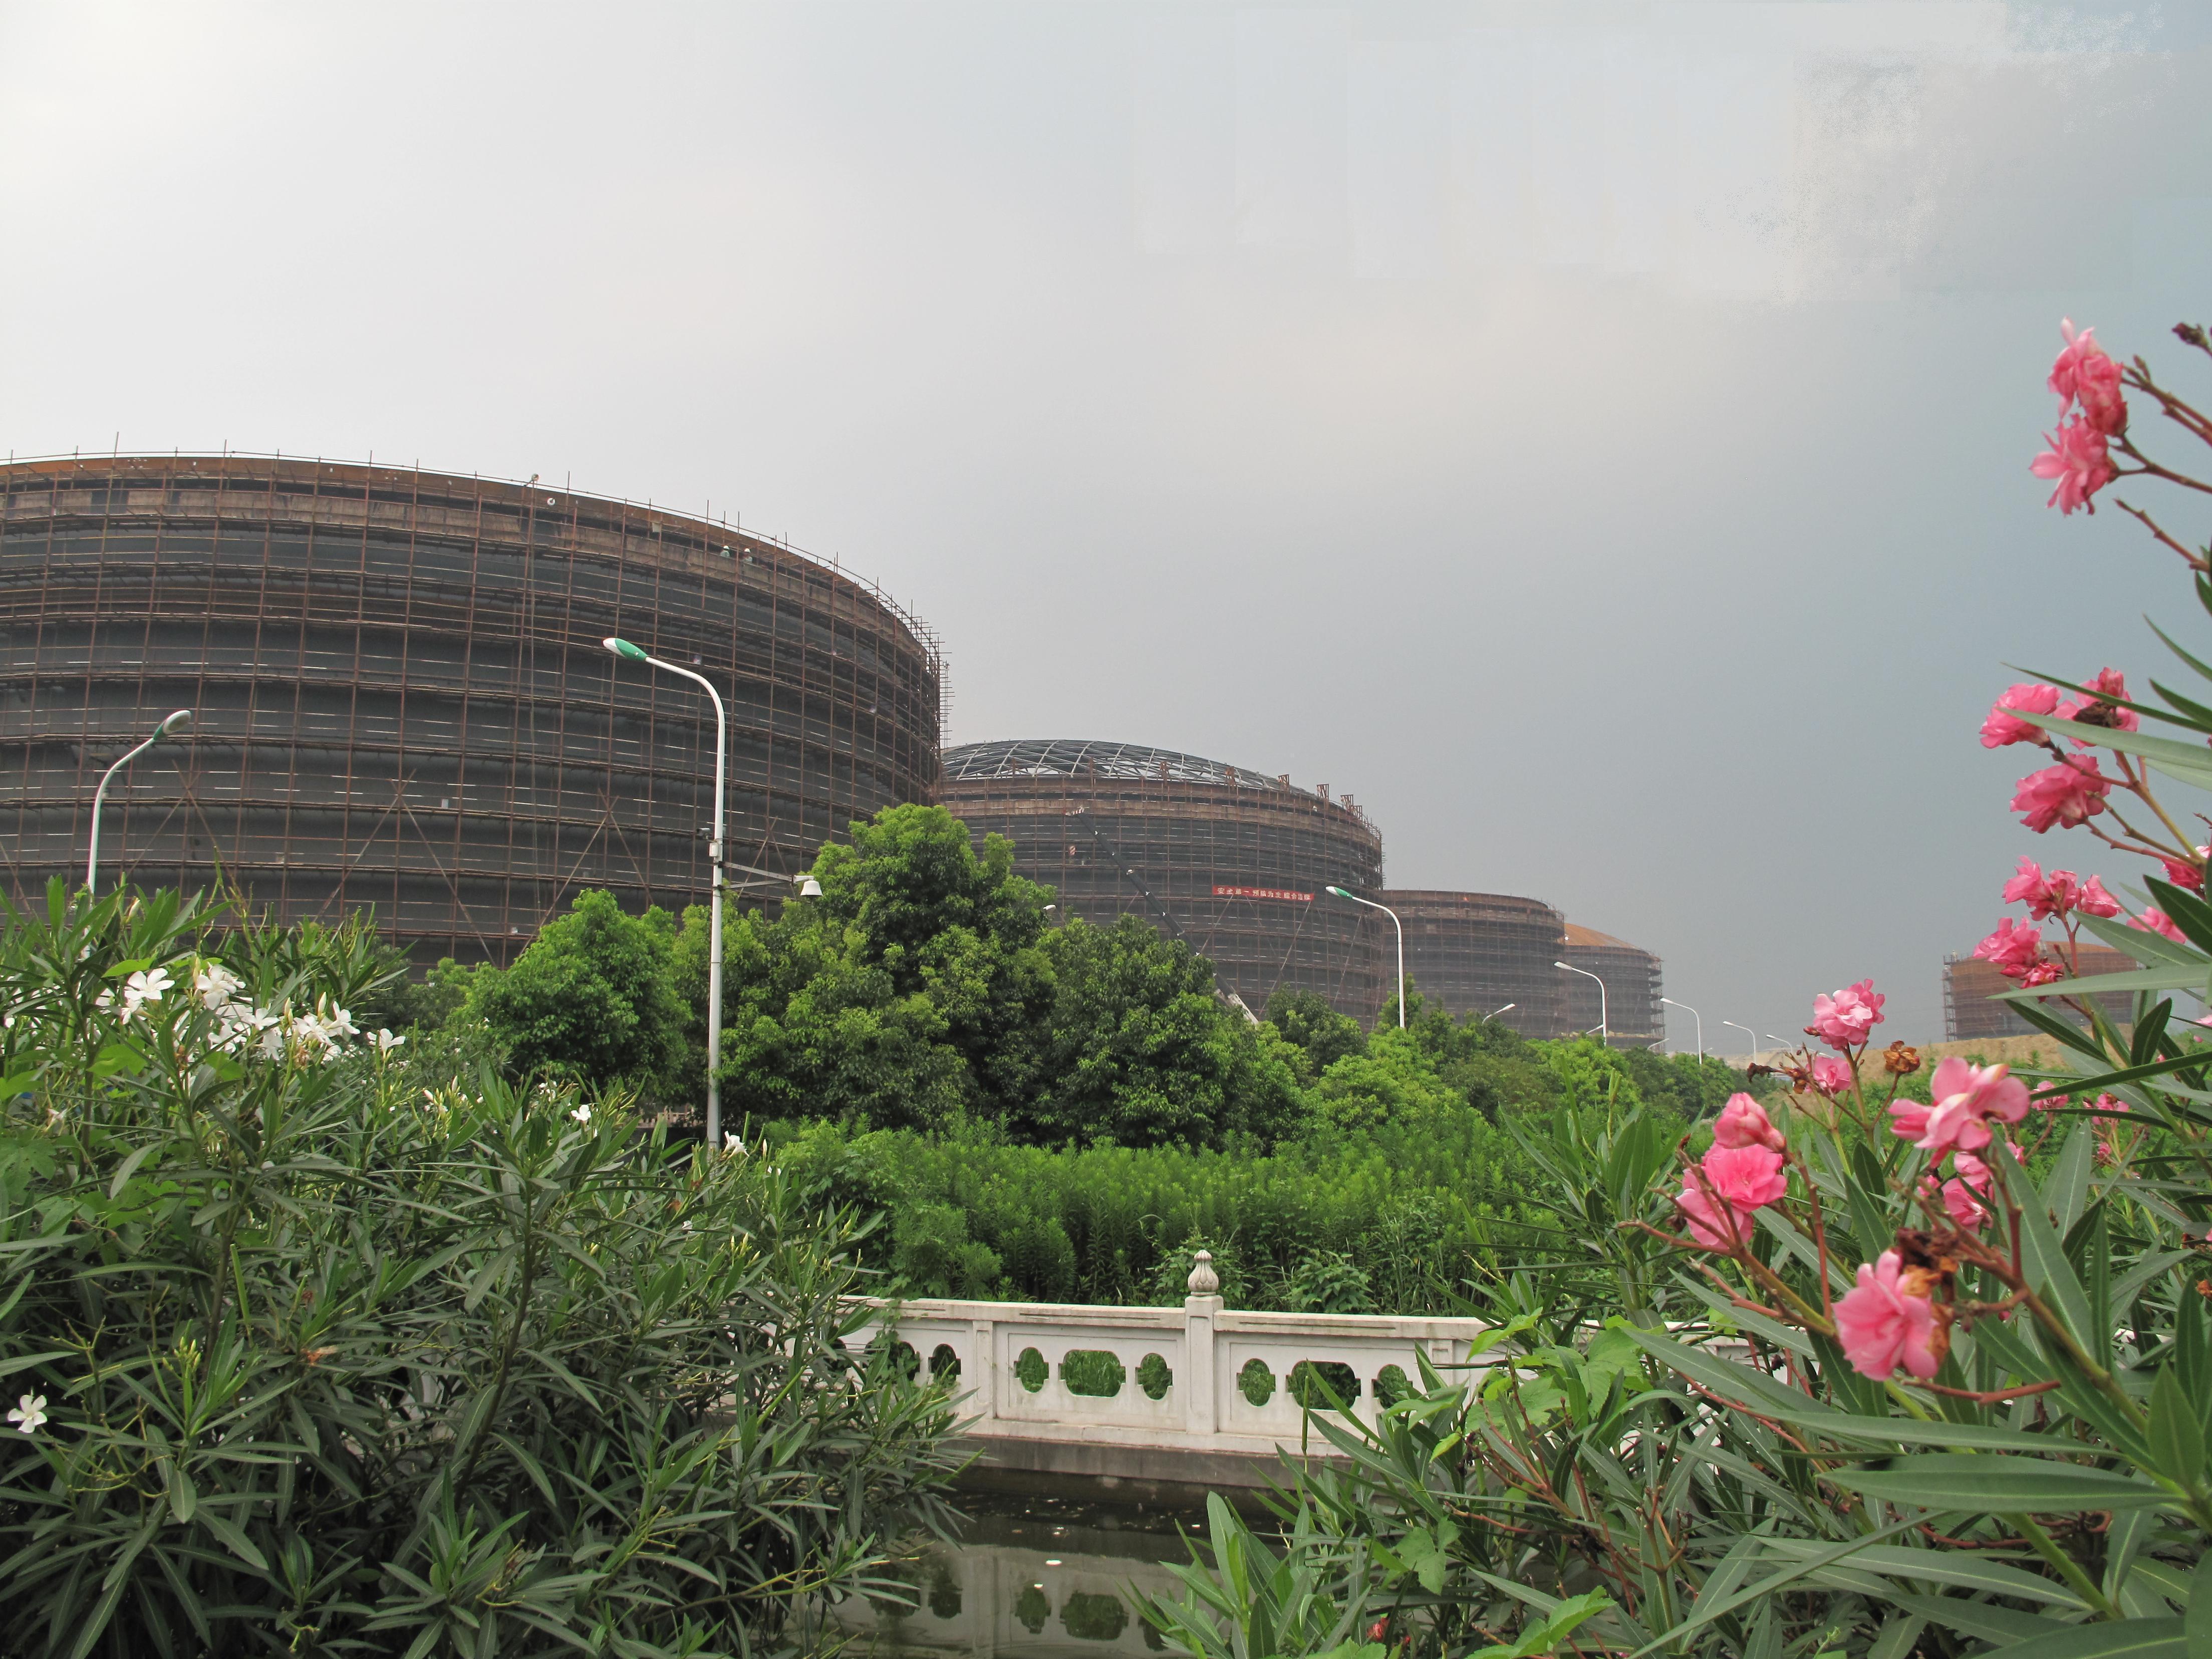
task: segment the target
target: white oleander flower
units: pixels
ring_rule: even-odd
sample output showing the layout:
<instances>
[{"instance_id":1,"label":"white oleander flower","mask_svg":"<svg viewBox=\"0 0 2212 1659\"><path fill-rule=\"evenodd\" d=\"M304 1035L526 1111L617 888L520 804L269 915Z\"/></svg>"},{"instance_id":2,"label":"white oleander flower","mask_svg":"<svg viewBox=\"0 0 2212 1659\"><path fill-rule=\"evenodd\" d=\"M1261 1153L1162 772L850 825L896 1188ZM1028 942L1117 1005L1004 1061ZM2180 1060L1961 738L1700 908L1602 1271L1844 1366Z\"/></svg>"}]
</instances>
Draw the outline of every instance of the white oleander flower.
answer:
<instances>
[{"instance_id":1,"label":"white oleander flower","mask_svg":"<svg viewBox=\"0 0 2212 1659\"><path fill-rule=\"evenodd\" d=\"M361 1035L348 1009L337 1007L325 1017L324 1026L331 1041Z\"/></svg>"},{"instance_id":2,"label":"white oleander flower","mask_svg":"<svg viewBox=\"0 0 2212 1659\"><path fill-rule=\"evenodd\" d=\"M403 1045L406 1039L404 1035L396 1035L388 1029L380 1029L370 1040L380 1053L387 1053Z\"/></svg>"},{"instance_id":3,"label":"white oleander flower","mask_svg":"<svg viewBox=\"0 0 2212 1659\"><path fill-rule=\"evenodd\" d=\"M725 1152L730 1153L743 1154L744 1147L741 1136L735 1133L725 1132Z\"/></svg>"},{"instance_id":4,"label":"white oleander flower","mask_svg":"<svg viewBox=\"0 0 2212 1659\"><path fill-rule=\"evenodd\" d=\"M580 1103L569 1115L574 1121L580 1125L588 1125L592 1116L591 1109L587 1103Z\"/></svg>"},{"instance_id":5,"label":"white oleander flower","mask_svg":"<svg viewBox=\"0 0 2212 1659\"><path fill-rule=\"evenodd\" d=\"M261 1054L270 1060L282 1060L286 1056L287 1046L285 1033L282 1028L272 1023L262 1033L258 1046Z\"/></svg>"},{"instance_id":6,"label":"white oleander flower","mask_svg":"<svg viewBox=\"0 0 2212 1659\"><path fill-rule=\"evenodd\" d=\"M242 983L240 978L218 963L206 963L202 966L195 975L194 988L204 1006L211 1011L221 1010L230 1002Z\"/></svg>"},{"instance_id":7,"label":"white oleander flower","mask_svg":"<svg viewBox=\"0 0 2212 1659\"><path fill-rule=\"evenodd\" d=\"M27 1393L21 1396L18 1406L7 1413L7 1420L17 1425L20 1433L32 1435L50 1419L45 1409L47 1403L46 1396Z\"/></svg>"},{"instance_id":8,"label":"white oleander flower","mask_svg":"<svg viewBox=\"0 0 2212 1659\"><path fill-rule=\"evenodd\" d=\"M166 968L157 968L132 973L125 982L124 994L127 1007L126 1018L142 1005L159 1002L166 993L173 988L174 982Z\"/></svg>"}]
</instances>

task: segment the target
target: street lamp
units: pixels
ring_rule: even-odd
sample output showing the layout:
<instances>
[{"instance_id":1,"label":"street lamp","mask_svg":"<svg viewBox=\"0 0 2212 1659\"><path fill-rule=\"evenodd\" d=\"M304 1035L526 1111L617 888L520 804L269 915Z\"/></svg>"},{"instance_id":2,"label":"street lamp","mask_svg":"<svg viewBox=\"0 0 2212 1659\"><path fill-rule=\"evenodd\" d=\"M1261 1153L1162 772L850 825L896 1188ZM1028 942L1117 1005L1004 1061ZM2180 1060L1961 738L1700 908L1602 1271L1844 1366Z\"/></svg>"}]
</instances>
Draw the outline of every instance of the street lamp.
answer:
<instances>
[{"instance_id":1,"label":"street lamp","mask_svg":"<svg viewBox=\"0 0 2212 1659\"><path fill-rule=\"evenodd\" d=\"M1517 1003L1510 1002L1505 1005L1485 1016L1485 1019L1494 1019L1503 1013L1517 1006Z\"/></svg>"},{"instance_id":2,"label":"street lamp","mask_svg":"<svg viewBox=\"0 0 2212 1659\"><path fill-rule=\"evenodd\" d=\"M714 684L704 677L688 669L653 657L631 642L610 635L602 643L618 659L641 662L690 679L705 690L713 704L717 725L714 814L708 843L712 869L705 1139L709 1148L719 1150L721 1143L718 1072L722 1006L723 936L723 844L726 757L726 726L723 703Z\"/></svg>"},{"instance_id":3,"label":"street lamp","mask_svg":"<svg viewBox=\"0 0 2212 1659\"><path fill-rule=\"evenodd\" d=\"M1601 1016L1600 1029L1601 1042L1609 1047L1609 1024L1607 1009L1607 988L1601 977L1589 970L1576 968L1561 961L1555 961L1554 966L1561 969L1590 977L1599 984L1601 999Z\"/></svg>"},{"instance_id":4,"label":"street lamp","mask_svg":"<svg viewBox=\"0 0 2212 1659\"><path fill-rule=\"evenodd\" d=\"M1724 1026L1744 1030L1750 1040L1750 1057L1755 1059L1757 1049L1757 1036L1753 1029L1731 1021L1723 1020L1719 1024Z\"/></svg>"},{"instance_id":5,"label":"street lamp","mask_svg":"<svg viewBox=\"0 0 2212 1659\"><path fill-rule=\"evenodd\" d=\"M1701 1018L1696 1010L1673 1000L1662 996L1661 1000L1664 1005L1682 1009L1692 1013L1696 1023L1698 1058L1702 1061L1703 1056Z\"/></svg>"},{"instance_id":6,"label":"street lamp","mask_svg":"<svg viewBox=\"0 0 2212 1659\"><path fill-rule=\"evenodd\" d=\"M805 898L818 898L822 896L823 890L817 878L809 873L801 880L799 896Z\"/></svg>"},{"instance_id":7,"label":"street lamp","mask_svg":"<svg viewBox=\"0 0 2212 1659\"><path fill-rule=\"evenodd\" d=\"M150 736L123 755L107 769L97 787L92 807L88 839L86 888L88 894L95 891L100 817L105 794L116 773L137 757L160 742L164 738L191 723L192 711L180 708L164 718Z\"/></svg>"},{"instance_id":8,"label":"street lamp","mask_svg":"<svg viewBox=\"0 0 2212 1659\"><path fill-rule=\"evenodd\" d=\"M1397 968L1399 1026L1401 1030L1406 1028L1406 983L1403 955L1402 926L1395 912L1389 907L1360 897L1340 887L1332 885L1326 889L1331 895L1380 910L1390 916L1397 931Z\"/></svg>"}]
</instances>

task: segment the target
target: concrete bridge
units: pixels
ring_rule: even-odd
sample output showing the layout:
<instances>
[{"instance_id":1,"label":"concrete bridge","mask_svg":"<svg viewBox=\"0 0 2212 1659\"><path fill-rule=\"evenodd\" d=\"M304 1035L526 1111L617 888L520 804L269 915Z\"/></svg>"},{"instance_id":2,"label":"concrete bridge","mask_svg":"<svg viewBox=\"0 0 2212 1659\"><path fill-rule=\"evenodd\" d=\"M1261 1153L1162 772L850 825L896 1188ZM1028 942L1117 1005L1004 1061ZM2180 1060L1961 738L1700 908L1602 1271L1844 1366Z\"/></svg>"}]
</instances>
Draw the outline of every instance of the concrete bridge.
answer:
<instances>
[{"instance_id":1,"label":"concrete bridge","mask_svg":"<svg viewBox=\"0 0 2212 1659\"><path fill-rule=\"evenodd\" d=\"M957 1378L982 1471L1007 1477L1092 1477L1103 1482L1252 1488L1279 1476L1279 1449L1297 1455L1334 1455L1333 1447L1308 1425L1306 1401L1317 1416L1330 1415L1316 1381L1324 1379L1354 1416L1370 1422L1395 1389L1419 1386L1419 1353L1440 1370L1503 1362L1503 1353L1472 1354L1486 1322L1474 1319L1272 1313L1226 1310L1208 1253L1200 1252L1181 1309L928 1300L879 1303L880 1316L846 1340L857 1349L884 1333L909 1347L926 1376Z\"/></svg>"}]
</instances>

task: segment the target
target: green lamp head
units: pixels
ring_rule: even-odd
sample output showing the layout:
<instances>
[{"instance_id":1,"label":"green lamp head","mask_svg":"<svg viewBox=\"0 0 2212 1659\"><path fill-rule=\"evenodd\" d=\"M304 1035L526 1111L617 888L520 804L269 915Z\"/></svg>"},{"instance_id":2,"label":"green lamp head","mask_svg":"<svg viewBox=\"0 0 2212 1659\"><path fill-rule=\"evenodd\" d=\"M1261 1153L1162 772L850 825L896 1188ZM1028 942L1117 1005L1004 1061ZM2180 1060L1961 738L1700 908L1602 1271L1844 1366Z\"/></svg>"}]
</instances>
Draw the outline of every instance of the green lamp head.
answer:
<instances>
[{"instance_id":1,"label":"green lamp head","mask_svg":"<svg viewBox=\"0 0 2212 1659\"><path fill-rule=\"evenodd\" d=\"M642 661L647 659L647 654L643 649L627 641L616 637L610 636L602 641L606 648L617 656L628 659Z\"/></svg>"},{"instance_id":2,"label":"green lamp head","mask_svg":"<svg viewBox=\"0 0 2212 1659\"><path fill-rule=\"evenodd\" d=\"M192 722L192 711L186 709L179 709L169 714L161 722L155 734L156 739L171 735Z\"/></svg>"},{"instance_id":3,"label":"green lamp head","mask_svg":"<svg viewBox=\"0 0 2212 1659\"><path fill-rule=\"evenodd\" d=\"M1348 899L1354 896L1340 887L1331 885L1327 888L1327 891L1334 896Z\"/></svg>"}]
</instances>

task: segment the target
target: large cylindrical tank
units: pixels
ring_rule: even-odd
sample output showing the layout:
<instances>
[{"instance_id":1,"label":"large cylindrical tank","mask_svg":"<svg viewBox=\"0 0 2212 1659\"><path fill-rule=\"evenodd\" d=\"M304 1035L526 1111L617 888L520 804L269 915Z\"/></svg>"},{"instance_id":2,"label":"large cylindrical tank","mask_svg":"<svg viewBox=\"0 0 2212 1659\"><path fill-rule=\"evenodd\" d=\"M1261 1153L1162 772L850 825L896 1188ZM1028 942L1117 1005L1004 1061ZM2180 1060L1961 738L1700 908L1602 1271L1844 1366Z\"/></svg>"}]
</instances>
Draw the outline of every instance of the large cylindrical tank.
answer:
<instances>
[{"instance_id":1,"label":"large cylindrical tank","mask_svg":"<svg viewBox=\"0 0 2212 1659\"><path fill-rule=\"evenodd\" d=\"M930 793L937 775L942 664L929 634L874 588L787 547L701 516L554 488L393 467L230 455L15 461L0 472L0 849L17 895L83 872L89 805L103 770L173 708L195 711L188 740L157 746L115 780L103 818L102 874L198 889L222 877L288 921L374 907L380 924L427 956L506 959L582 888L611 889L628 908L703 901L714 771L714 720L706 696L687 679L612 657L600 641L617 635L714 682L729 706L729 859L772 873L794 871L854 818Z\"/></svg>"},{"instance_id":2,"label":"large cylindrical tank","mask_svg":"<svg viewBox=\"0 0 2212 1659\"><path fill-rule=\"evenodd\" d=\"M1389 919L1327 892L1332 884L1373 899L1382 886L1382 852L1380 833L1352 799L1191 755L1126 743L1059 738L972 744L946 750L938 801L965 821L978 842L993 831L1013 842L1018 872L1058 890L1060 921L1078 916L1107 925L1123 914L1136 914L1212 959L1219 981L1258 1012L1278 986L1322 994L1341 1012L1370 1019L1386 994L1379 945Z\"/></svg>"}]
</instances>

